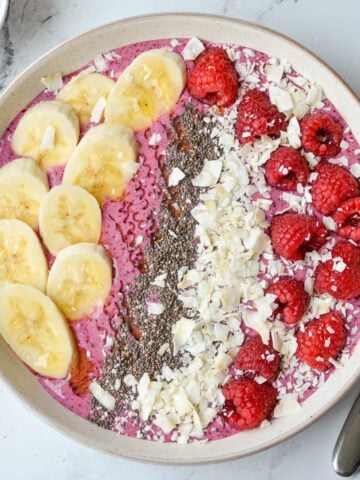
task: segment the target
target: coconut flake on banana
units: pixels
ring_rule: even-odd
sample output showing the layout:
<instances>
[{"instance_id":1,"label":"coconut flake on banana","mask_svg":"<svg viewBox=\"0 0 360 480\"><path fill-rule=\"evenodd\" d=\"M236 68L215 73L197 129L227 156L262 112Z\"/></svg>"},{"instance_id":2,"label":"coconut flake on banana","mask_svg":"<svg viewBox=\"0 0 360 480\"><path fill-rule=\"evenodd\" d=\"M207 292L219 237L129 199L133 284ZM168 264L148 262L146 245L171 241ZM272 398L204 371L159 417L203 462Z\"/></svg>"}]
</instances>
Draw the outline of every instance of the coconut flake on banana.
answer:
<instances>
[{"instance_id":1,"label":"coconut flake on banana","mask_svg":"<svg viewBox=\"0 0 360 480\"><path fill-rule=\"evenodd\" d=\"M114 200L119 199L124 191L128 182L137 170L138 166L136 162L137 154L137 144L132 130L125 126L112 124L102 124L88 130L71 156L65 168L63 179L63 184L73 184L82 187L93 195L102 206L106 199Z\"/></svg>"},{"instance_id":2,"label":"coconut flake on banana","mask_svg":"<svg viewBox=\"0 0 360 480\"><path fill-rule=\"evenodd\" d=\"M105 122L124 124L137 131L148 127L163 114L171 111L178 100L186 84L186 66L181 56L164 48L147 51L139 55L124 71L120 76L109 96L105 113Z\"/></svg>"},{"instance_id":3,"label":"coconut flake on banana","mask_svg":"<svg viewBox=\"0 0 360 480\"><path fill-rule=\"evenodd\" d=\"M19 155L32 158L37 161L45 170L54 167L65 164L76 146L79 138L79 120L74 110L66 103L60 100L53 100L40 103L30 108L22 117L12 137L12 148Z\"/></svg>"},{"instance_id":4,"label":"coconut flake on banana","mask_svg":"<svg viewBox=\"0 0 360 480\"><path fill-rule=\"evenodd\" d=\"M14 218L23 221L33 228L36 228L38 224L38 215L41 201L48 191L49 187L47 176L33 159L27 158L21 158L11 161L0 169L0 218Z\"/></svg>"},{"instance_id":5,"label":"coconut flake on banana","mask_svg":"<svg viewBox=\"0 0 360 480\"><path fill-rule=\"evenodd\" d=\"M75 77L66 84L58 94L57 98L68 103L75 111L79 117L80 123L85 124L91 120L92 114L96 109L96 105L102 105L102 111L106 105L106 100L115 84L113 80L104 75L97 73L89 73L91 74L81 76L79 75ZM98 123L101 119L103 111L99 114L96 119Z\"/></svg>"},{"instance_id":6,"label":"coconut flake on banana","mask_svg":"<svg viewBox=\"0 0 360 480\"><path fill-rule=\"evenodd\" d=\"M0 222L0 284L9 283L17 283L30 285L42 291L45 291L47 282L48 272L47 262L38 238L31 228L25 223L15 219L2 219Z\"/></svg>"},{"instance_id":7,"label":"coconut flake on banana","mask_svg":"<svg viewBox=\"0 0 360 480\"><path fill-rule=\"evenodd\" d=\"M78 186L64 184L55 187L45 195L41 204L39 216L39 227L41 236L47 248L51 254L55 256L64 248L70 245L83 242L97 243L100 237L101 231L102 219L101 210L95 197L85 190Z\"/></svg>"},{"instance_id":8,"label":"coconut flake on banana","mask_svg":"<svg viewBox=\"0 0 360 480\"><path fill-rule=\"evenodd\" d=\"M68 320L76 320L91 315L96 306L101 306L110 292L112 281L112 265L103 247L99 245L91 243L79 243L68 247L60 251L50 271L48 280L47 293L63 313Z\"/></svg>"},{"instance_id":9,"label":"coconut flake on banana","mask_svg":"<svg viewBox=\"0 0 360 480\"><path fill-rule=\"evenodd\" d=\"M32 286L16 284L12 285L5 285L0 287L0 334L20 359L36 372L41 375L53 378L64 378L68 373L76 354L73 337L66 321L54 303L44 294Z\"/></svg>"}]
</instances>

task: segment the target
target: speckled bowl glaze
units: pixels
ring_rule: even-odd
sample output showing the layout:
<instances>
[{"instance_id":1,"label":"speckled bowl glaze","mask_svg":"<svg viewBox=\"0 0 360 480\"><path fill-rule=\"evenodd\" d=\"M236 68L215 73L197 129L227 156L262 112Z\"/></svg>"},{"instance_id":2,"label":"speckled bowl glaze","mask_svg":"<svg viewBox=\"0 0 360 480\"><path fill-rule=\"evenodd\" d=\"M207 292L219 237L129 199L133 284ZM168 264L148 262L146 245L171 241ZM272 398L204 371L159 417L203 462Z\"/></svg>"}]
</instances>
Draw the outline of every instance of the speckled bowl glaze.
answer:
<instances>
[{"instance_id":1,"label":"speckled bowl glaze","mask_svg":"<svg viewBox=\"0 0 360 480\"><path fill-rule=\"evenodd\" d=\"M46 54L21 74L0 97L0 129L2 133L10 121L42 89L40 77L60 70L64 75L79 68L98 54L123 45L156 38L190 37L195 36L211 41L235 43L259 50L273 56L286 57L297 71L321 84L326 95L342 114L360 142L360 107L358 98L335 72L318 58L297 43L275 32L256 25L223 17L198 14L163 14L131 18L119 21L94 29L64 43ZM269 427L241 433L224 439L202 444L181 445L168 443L163 444L122 436L103 429L74 414L55 401L0 338L0 375L29 407L52 426L86 445L118 456L149 463L174 464L202 464L229 460L251 454L272 446L297 433L312 423L332 407L347 392L360 376L360 345L356 349L345 367L334 372L328 381L305 402L300 412L278 419Z\"/></svg>"}]
</instances>

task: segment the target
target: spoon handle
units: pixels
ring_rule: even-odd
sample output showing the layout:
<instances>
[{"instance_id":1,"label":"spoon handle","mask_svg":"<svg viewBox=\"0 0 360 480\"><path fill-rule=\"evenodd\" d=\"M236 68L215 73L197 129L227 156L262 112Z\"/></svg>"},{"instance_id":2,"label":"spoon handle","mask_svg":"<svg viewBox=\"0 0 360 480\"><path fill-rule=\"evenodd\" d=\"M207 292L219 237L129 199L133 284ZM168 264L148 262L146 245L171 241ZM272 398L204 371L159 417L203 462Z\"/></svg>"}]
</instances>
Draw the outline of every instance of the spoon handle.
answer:
<instances>
[{"instance_id":1,"label":"spoon handle","mask_svg":"<svg viewBox=\"0 0 360 480\"><path fill-rule=\"evenodd\" d=\"M333 451L333 469L340 475L346 477L351 476L360 467L360 394L356 400L342 428Z\"/></svg>"}]
</instances>

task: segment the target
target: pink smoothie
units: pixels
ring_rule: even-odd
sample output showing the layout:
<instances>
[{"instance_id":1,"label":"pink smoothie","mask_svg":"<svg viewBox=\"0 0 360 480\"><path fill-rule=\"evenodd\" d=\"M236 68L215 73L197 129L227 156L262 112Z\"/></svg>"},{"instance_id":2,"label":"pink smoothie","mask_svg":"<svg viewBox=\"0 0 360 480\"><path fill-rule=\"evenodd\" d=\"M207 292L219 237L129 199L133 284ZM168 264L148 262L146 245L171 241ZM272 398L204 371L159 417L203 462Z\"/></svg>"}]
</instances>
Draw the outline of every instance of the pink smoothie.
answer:
<instances>
[{"instance_id":1,"label":"pink smoothie","mask_svg":"<svg viewBox=\"0 0 360 480\"><path fill-rule=\"evenodd\" d=\"M100 243L107 249L113 261L113 283L111 291L103 309L95 310L91 318L82 319L71 326L79 346L86 349L88 359L95 366L94 377L98 376L105 357L111 351L115 329L122 320L121 306L125 294L133 288L139 274L143 248L150 241L153 225L161 222L160 206L163 199L161 184L163 180L159 165L159 158L167 148L169 116L166 115L149 128L136 134L139 145L139 170L129 183L122 199L118 201L107 201L103 209L103 219L101 239ZM90 413L90 397L89 393L82 397L77 396L72 390L68 378L63 380L55 380L39 377L41 383L53 397L70 410L86 418ZM170 40L155 40L122 47L114 51L113 55L106 57L107 68L103 73L116 80L126 67L139 54L149 49L161 47L170 47ZM344 139L348 145L340 154L348 159L349 166L359 161L359 156L354 152L360 147L339 113L330 102L326 100L324 109L345 127ZM360 300L353 300L346 309L347 317L348 338L346 352L350 355L359 338ZM260 52L255 52L251 55L241 47L233 47L238 56L238 62L244 61L250 63L258 73L262 84L265 80L264 68L268 60L267 56ZM0 167L17 157L11 149L11 136L24 112L21 112L11 123L2 138L0 149ZM205 438L209 440L225 437L235 432L219 417L207 427ZM297 377L297 366L294 365L281 373L277 383L278 388L285 388L286 392L293 392ZM267 213L268 219L288 206L278 190L274 189L270 193L274 204ZM315 390L320 383L326 379L325 375L312 370L310 377L313 384L301 397L302 401ZM48 173L51 186L60 184L64 168L58 168ZM138 424L136 420L128 418L124 428L124 433L136 437ZM55 93L43 92L30 103L29 107L34 104L55 98ZM189 95L185 90L172 116L180 113L184 104L189 101ZM304 279L307 267L300 267L293 272L297 278ZM172 50L181 53L188 40L180 39L178 45ZM160 141L152 146L148 144L153 134L160 134ZM206 110L203 104L192 100L199 109ZM66 84L78 71L64 78ZM49 266L54 259L48 254ZM171 441L171 435L167 435L164 440ZM271 280L265 274L260 279ZM192 62L187 62L188 68L192 69ZM82 130L83 135L91 125Z\"/></svg>"}]
</instances>

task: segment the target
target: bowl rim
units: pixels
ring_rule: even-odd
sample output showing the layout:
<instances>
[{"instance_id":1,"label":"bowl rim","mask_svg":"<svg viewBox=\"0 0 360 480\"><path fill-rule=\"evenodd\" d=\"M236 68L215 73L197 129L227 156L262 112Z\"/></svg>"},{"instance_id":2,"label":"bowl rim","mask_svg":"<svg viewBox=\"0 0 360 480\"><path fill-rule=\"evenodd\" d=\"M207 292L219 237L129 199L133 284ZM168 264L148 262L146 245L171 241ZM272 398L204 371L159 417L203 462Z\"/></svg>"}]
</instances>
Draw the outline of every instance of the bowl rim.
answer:
<instances>
[{"instance_id":1,"label":"bowl rim","mask_svg":"<svg viewBox=\"0 0 360 480\"><path fill-rule=\"evenodd\" d=\"M0 368L0 377L26 406L40 419L55 430L60 431L72 440L76 439L80 443L95 450L105 452L115 456L143 463L152 463L168 465L197 465L223 462L254 454L274 446L299 433L319 419L347 394L360 377L360 366L354 369L353 374L349 377L341 390L335 392L327 403L300 424L274 438L260 444L249 451L227 453L220 453L202 458L201 454L197 457L188 461L186 459L176 460L165 455L154 458L144 457L130 450L118 452L105 445L101 445L79 433L73 431L48 413L39 409L34 400L27 398L5 373ZM52 48L35 60L16 77L3 91L0 96L0 103L5 102L7 98L15 92L18 86L28 75L37 71L42 64L64 48L70 47L72 43L85 39L90 35L96 35L111 28L143 20L148 21L164 18L180 17L194 20L199 19L214 20L224 23L229 23L249 28L263 34L271 36L290 44L303 52L314 60L342 85L353 101L360 105L359 98L355 92L338 73L317 55L300 43L283 34L271 29L252 22L220 15L189 12L165 12L133 16L106 23L73 36ZM162 447L166 450L170 444L163 443ZM209 443L219 443L223 440L215 440ZM154 443L144 440L135 439L139 441ZM184 447L190 448L193 443Z\"/></svg>"}]
</instances>

